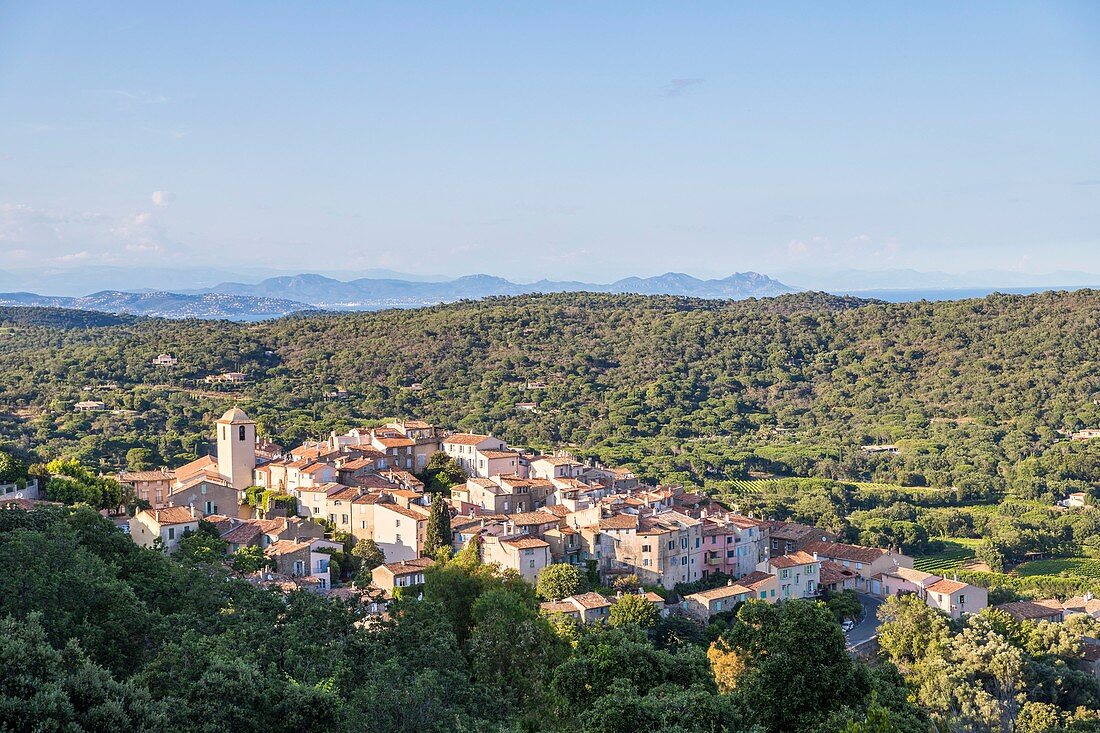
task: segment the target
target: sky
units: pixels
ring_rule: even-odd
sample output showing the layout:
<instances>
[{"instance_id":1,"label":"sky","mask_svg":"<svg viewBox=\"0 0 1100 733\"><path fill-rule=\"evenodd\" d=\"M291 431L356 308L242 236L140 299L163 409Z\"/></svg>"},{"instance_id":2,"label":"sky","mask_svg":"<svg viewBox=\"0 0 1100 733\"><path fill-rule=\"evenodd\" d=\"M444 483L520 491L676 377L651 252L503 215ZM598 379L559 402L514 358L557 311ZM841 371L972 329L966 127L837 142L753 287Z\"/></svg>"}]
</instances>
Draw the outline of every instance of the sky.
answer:
<instances>
[{"instance_id":1,"label":"sky","mask_svg":"<svg viewBox=\"0 0 1100 733\"><path fill-rule=\"evenodd\" d=\"M49 266L266 267L293 271L387 269L424 274L490 273L526 282L545 278L599 281L673 271L720 278L733 272L908 268L954 272L992 268L1038 273L1061 269L1100 272L1100 2L745 3L715 2L277 2L97 3L0 0L0 269Z\"/></svg>"}]
</instances>

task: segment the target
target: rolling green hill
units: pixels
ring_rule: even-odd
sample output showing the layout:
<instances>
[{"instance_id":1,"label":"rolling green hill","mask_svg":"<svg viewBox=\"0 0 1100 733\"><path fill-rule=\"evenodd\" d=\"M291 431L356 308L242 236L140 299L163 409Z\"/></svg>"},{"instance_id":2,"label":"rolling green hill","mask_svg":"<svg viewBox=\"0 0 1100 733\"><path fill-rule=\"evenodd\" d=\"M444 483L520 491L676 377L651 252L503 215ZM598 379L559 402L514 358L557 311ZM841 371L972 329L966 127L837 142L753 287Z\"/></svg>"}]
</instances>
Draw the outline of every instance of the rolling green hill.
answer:
<instances>
[{"instance_id":1,"label":"rolling green hill","mask_svg":"<svg viewBox=\"0 0 1100 733\"><path fill-rule=\"evenodd\" d=\"M202 451L209 420L230 402L240 400L271 436L286 443L388 416L417 416L452 427L496 432L518 444L571 445L579 452L629 464L651 478L701 483L748 478L750 471L912 485L990 489L1018 482L1035 495L1079 485L1094 476L1097 460L1060 445L1059 431L1100 424L1100 339L1100 291L1079 291L952 302L889 304L810 293L739 302L581 293L496 298L422 309L346 314L307 314L254 324L192 320L174 321L12 308L0 312L0 326L11 328L0 342L0 432L17 449L51 455L67 452L110 465L136 444L151 447L168 463ZM208 374L237 369L248 372L250 383L223 399L201 380ZM133 416L73 414L71 403L91 397L139 413ZM863 453L861 444L897 443L901 455ZM180 357L177 368L154 368L149 360L163 351ZM320 396L337 384L350 391L348 400L325 402ZM516 410L517 402L538 402L536 413ZM1049 465L1036 463L1052 451L1061 456Z\"/></svg>"}]
</instances>

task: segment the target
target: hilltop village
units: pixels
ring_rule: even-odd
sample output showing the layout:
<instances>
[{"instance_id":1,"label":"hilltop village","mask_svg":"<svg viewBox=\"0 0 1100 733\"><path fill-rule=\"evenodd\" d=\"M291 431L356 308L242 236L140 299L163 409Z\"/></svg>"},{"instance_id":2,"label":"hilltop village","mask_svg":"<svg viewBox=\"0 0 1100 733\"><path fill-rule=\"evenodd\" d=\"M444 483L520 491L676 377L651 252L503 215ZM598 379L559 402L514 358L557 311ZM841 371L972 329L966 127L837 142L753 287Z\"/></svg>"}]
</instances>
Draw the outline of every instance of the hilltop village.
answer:
<instances>
[{"instance_id":1,"label":"hilltop village","mask_svg":"<svg viewBox=\"0 0 1100 733\"><path fill-rule=\"evenodd\" d=\"M251 547L262 551L265 562L251 577L258 584L290 590L304 588L321 593L361 593L380 614L394 594L419 585L444 544L449 555L472 547L483 563L495 563L535 585L546 568L562 564L577 567L599 587L620 589L608 597L592 591L547 600L541 610L588 622L606 617L624 592L645 598L659 614L680 613L703 621L751 599L774 603L849 590L877 598L911 592L954 619L987 607L987 589L913 569L913 559L893 549L850 545L815 527L744 514L681 486L646 485L628 470L578 461L566 453L546 454L512 447L491 435L450 432L422 421L408 420L352 430L288 449L260 439L248 414L234 406L215 423L217 452L173 469L120 473L117 480L131 487L143 506L126 525L133 542L172 553L205 522L214 528L232 554ZM331 559L346 543L371 541L381 554L368 584L342 588ZM446 467L460 478L447 492L429 492L419 476L432 465Z\"/></svg>"}]
</instances>

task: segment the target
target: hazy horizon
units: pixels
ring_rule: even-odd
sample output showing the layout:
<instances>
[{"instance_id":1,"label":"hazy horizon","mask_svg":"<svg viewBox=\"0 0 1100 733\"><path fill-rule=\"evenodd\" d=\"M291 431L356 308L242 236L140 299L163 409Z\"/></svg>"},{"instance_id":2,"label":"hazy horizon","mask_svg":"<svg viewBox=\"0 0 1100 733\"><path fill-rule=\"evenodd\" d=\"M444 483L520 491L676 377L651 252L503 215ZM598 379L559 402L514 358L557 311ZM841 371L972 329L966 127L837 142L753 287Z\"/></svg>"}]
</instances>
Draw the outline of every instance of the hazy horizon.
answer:
<instances>
[{"instance_id":1,"label":"hazy horizon","mask_svg":"<svg viewBox=\"0 0 1100 733\"><path fill-rule=\"evenodd\" d=\"M49 266L272 268L288 272L392 270L427 275L493 274L521 283L545 279L602 282L674 271L712 279L740 272L878 270L1047 272L1100 270L1100 7L1093 3L854 5L845 13L810 2L762 9L708 2L691 6L473 4L276 6L84 4L46 1L0 8L0 270Z\"/></svg>"}]
</instances>

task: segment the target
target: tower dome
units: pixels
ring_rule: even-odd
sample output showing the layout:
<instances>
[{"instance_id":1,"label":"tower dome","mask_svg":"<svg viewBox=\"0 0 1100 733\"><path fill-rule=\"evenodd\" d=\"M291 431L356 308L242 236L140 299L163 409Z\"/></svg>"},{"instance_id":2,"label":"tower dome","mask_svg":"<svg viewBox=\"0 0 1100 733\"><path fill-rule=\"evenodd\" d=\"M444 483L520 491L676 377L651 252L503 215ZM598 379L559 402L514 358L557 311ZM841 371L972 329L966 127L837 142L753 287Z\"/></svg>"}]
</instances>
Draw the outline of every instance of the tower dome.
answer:
<instances>
[{"instance_id":1,"label":"tower dome","mask_svg":"<svg viewBox=\"0 0 1100 733\"><path fill-rule=\"evenodd\" d=\"M226 411L223 415L217 422L234 424L241 423L249 423L253 422L242 409L236 406Z\"/></svg>"}]
</instances>

